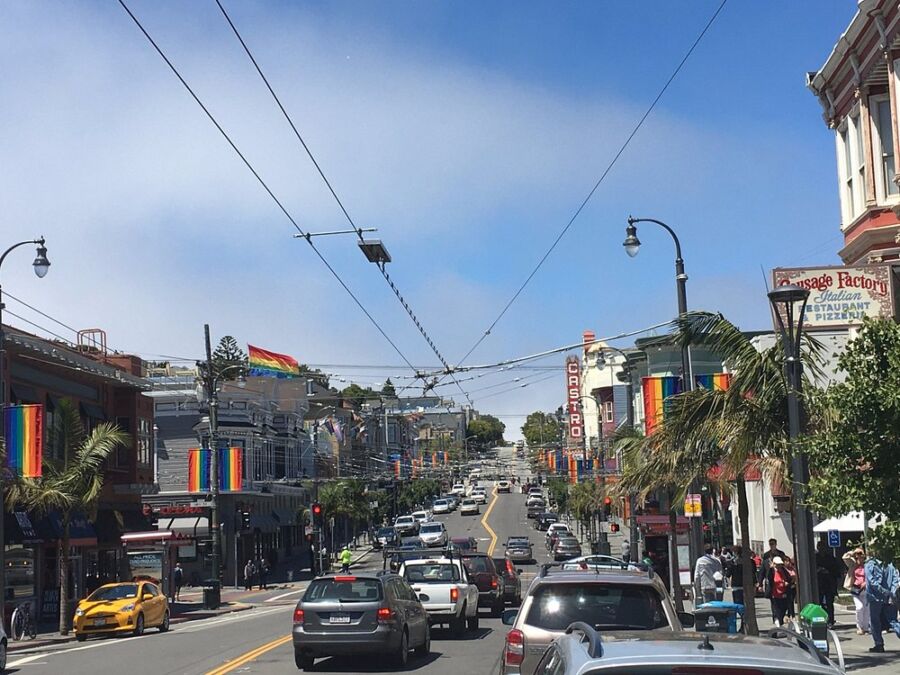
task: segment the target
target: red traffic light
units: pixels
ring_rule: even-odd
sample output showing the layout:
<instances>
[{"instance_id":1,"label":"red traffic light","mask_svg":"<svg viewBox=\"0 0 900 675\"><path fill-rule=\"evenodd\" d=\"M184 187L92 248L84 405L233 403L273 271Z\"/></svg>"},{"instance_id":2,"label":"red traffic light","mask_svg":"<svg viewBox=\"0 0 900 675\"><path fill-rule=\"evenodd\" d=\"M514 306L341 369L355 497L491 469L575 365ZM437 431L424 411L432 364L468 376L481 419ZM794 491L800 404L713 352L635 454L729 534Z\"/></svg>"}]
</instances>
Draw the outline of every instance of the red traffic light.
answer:
<instances>
[{"instance_id":1,"label":"red traffic light","mask_svg":"<svg viewBox=\"0 0 900 675\"><path fill-rule=\"evenodd\" d=\"M605 506L611 506L612 502L612 498L608 496L605 496L603 502Z\"/></svg>"},{"instance_id":2,"label":"red traffic light","mask_svg":"<svg viewBox=\"0 0 900 675\"><path fill-rule=\"evenodd\" d=\"M312 512L313 516L317 517L321 516L322 512L322 508L320 503L314 503L312 506Z\"/></svg>"},{"instance_id":3,"label":"red traffic light","mask_svg":"<svg viewBox=\"0 0 900 675\"><path fill-rule=\"evenodd\" d=\"M619 527L618 523L610 523L610 531L611 533L615 533L619 532Z\"/></svg>"}]
</instances>

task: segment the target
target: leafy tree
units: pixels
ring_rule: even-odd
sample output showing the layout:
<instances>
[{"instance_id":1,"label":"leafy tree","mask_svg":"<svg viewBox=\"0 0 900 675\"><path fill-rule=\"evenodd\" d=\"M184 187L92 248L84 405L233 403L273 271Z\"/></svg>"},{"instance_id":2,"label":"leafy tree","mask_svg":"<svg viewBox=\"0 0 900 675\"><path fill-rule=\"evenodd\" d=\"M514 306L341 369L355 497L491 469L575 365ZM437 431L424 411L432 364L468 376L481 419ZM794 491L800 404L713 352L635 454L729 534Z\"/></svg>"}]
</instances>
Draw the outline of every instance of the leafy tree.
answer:
<instances>
[{"instance_id":1,"label":"leafy tree","mask_svg":"<svg viewBox=\"0 0 900 675\"><path fill-rule=\"evenodd\" d=\"M423 505L428 498L441 493L441 485L440 480L424 478L417 478L417 479L405 482L400 489L398 496L398 505L400 509L408 512Z\"/></svg>"},{"instance_id":2,"label":"leafy tree","mask_svg":"<svg viewBox=\"0 0 900 675\"><path fill-rule=\"evenodd\" d=\"M64 399L60 403L49 433L50 446L60 449L62 460L45 460L41 478L16 478L7 486L6 505L11 510L18 506L43 515L53 511L60 513L64 533L58 543L60 597L59 632L63 635L68 634L69 613L67 606L70 557L70 522L75 512L80 512L93 521L96 517L97 506L104 482L104 466L108 457L117 447L127 445L132 439L111 423L100 423L89 435L84 432L77 407L70 400Z\"/></svg>"},{"instance_id":3,"label":"leafy tree","mask_svg":"<svg viewBox=\"0 0 900 675\"><path fill-rule=\"evenodd\" d=\"M369 387L363 388L356 383L352 383L341 391L341 396L345 399L352 402L357 406L361 406L366 401L370 399L377 398L380 396Z\"/></svg>"},{"instance_id":4,"label":"leafy tree","mask_svg":"<svg viewBox=\"0 0 900 675\"><path fill-rule=\"evenodd\" d=\"M877 529L877 539L883 554L900 557L900 472L897 468L900 455L900 326L888 319L867 320L857 336L838 358L838 366L846 375L845 381L832 386L818 398L821 412L817 431L809 437L807 444L811 466L810 499L816 511L826 516L839 516L851 511L863 510L867 517L882 513L887 521Z\"/></svg>"},{"instance_id":5,"label":"leafy tree","mask_svg":"<svg viewBox=\"0 0 900 675\"><path fill-rule=\"evenodd\" d=\"M308 378L316 382L325 388L330 388L330 382L328 376L319 369L314 369L305 364L299 364L298 369L300 375Z\"/></svg>"},{"instance_id":6,"label":"leafy tree","mask_svg":"<svg viewBox=\"0 0 900 675\"><path fill-rule=\"evenodd\" d=\"M526 440L529 447L535 448L543 445L558 445L562 429L562 422L553 414L540 411L536 411L528 415L525 424L520 428Z\"/></svg>"},{"instance_id":7,"label":"leafy tree","mask_svg":"<svg viewBox=\"0 0 900 675\"><path fill-rule=\"evenodd\" d=\"M493 416L489 415L483 415L478 418L471 421L467 428L467 436L474 436L474 443L483 448L489 448L502 444L505 426L500 420Z\"/></svg>"},{"instance_id":8,"label":"leafy tree","mask_svg":"<svg viewBox=\"0 0 900 675\"><path fill-rule=\"evenodd\" d=\"M549 479L547 482L548 496L551 502L556 504L560 513L564 513L569 511L569 485L568 480L564 478L555 477Z\"/></svg>"},{"instance_id":9,"label":"leafy tree","mask_svg":"<svg viewBox=\"0 0 900 675\"><path fill-rule=\"evenodd\" d=\"M381 394L386 397L390 397L393 398L397 396L396 390L393 384L389 378L387 378L381 390Z\"/></svg>"}]
</instances>

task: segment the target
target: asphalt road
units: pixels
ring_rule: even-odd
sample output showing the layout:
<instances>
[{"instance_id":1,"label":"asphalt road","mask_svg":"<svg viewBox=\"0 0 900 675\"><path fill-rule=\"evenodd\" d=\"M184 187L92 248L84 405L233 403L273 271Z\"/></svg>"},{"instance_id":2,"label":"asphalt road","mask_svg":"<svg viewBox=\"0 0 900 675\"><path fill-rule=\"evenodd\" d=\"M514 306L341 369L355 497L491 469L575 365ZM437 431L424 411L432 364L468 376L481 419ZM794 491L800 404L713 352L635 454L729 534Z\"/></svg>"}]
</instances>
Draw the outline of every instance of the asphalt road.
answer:
<instances>
[{"instance_id":1,"label":"asphalt road","mask_svg":"<svg viewBox=\"0 0 900 675\"><path fill-rule=\"evenodd\" d=\"M161 635L152 630L140 638L109 638L15 654L9 659L8 672L36 675L55 673L115 673L125 675L140 675L253 673L297 673L289 638L292 612L300 591L289 594L276 590L267 597L261 595L256 608L226 616L174 626L170 632ZM432 652L426 659L411 655L407 671L428 675L469 673L484 674L497 672L506 629L499 620L490 618L485 610L481 610L480 630L461 639L453 639L446 628L434 628L432 635ZM540 560L545 560L542 533L536 531L525 517L524 495L515 493L497 495L487 523L497 538L497 556L503 556L503 543L509 534L531 534ZM368 657L325 658L317 662L317 672L351 673L397 672L391 663ZM482 515L461 517L457 512L443 518L451 536L473 536L478 540L479 550L488 551L494 538L481 522L487 508L482 507ZM533 566L524 566L523 590L535 571ZM512 448L501 455L513 473ZM375 556L367 566L380 568L380 559Z\"/></svg>"}]
</instances>

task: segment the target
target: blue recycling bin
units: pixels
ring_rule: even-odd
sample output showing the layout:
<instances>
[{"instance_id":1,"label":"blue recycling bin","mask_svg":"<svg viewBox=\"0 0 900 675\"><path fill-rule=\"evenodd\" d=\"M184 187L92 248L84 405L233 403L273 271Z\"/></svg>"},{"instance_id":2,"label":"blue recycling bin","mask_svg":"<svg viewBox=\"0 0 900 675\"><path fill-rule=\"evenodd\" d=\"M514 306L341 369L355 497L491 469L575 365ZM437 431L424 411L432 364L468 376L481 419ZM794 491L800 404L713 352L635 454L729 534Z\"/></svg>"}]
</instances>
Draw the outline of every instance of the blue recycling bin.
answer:
<instances>
[{"instance_id":1,"label":"blue recycling bin","mask_svg":"<svg viewBox=\"0 0 900 675\"><path fill-rule=\"evenodd\" d=\"M743 629L743 614L745 609L743 604L724 601L711 601L698 606L694 612L695 622L694 628L698 631L706 632L729 633L733 634L739 631L737 619L739 615L741 619L740 629Z\"/></svg>"}]
</instances>

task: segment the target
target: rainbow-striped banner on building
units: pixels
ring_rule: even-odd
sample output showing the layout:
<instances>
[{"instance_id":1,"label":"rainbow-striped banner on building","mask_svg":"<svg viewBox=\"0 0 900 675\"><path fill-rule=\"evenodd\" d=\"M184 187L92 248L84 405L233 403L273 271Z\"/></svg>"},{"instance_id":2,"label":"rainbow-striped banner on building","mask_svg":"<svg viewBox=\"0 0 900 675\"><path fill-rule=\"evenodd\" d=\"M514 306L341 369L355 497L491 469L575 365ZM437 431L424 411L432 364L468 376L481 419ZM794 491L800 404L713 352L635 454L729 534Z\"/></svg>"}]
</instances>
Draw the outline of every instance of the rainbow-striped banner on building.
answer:
<instances>
[{"instance_id":1,"label":"rainbow-striped banner on building","mask_svg":"<svg viewBox=\"0 0 900 675\"><path fill-rule=\"evenodd\" d=\"M645 433L650 434L663 419L665 414L666 400L682 391L681 377L671 376L652 376L642 378L642 385L644 412Z\"/></svg>"},{"instance_id":2,"label":"rainbow-striped banner on building","mask_svg":"<svg viewBox=\"0 0 900 675\"><path fill-rule=\"evenodd\" d=\"M219 460L220 490L224 491L237 492L242 491L243 465L243 449L236 447L224 448L219 450Z\"/></svg>"},{"instance_id":3,"label":"rainbow-striped banner on building","mask_svg":"<svg viewBox=\"0 0 900 675\"><path fill-rule=\"evenodd\" d=\"M191 448L188 452L188 492L208 492L210 489L211 454L208 449Z\"/></svg>"},{"instance_id":4,"label":"rainbow-striped banner on building","mask_svg":"<svg viewBox=\"0 0 900 675\"><path fill-rule=\"evenodd\" d=\"M731 380L731 373L715 373L713 374L699 375L695 376L696 385L701 388L712 391L724 391L729 388Z\"/></svg>"},{"instance_id":5,"label":"rainbow-striped banner on building","mask_svg":"<svg viewBox=\"0 0 900 675\"><path fill-rule=\"evenodd\" d=\"M33 478L42 476L43 426L43 404L26 404L7 406L4 410L4 423L7 451L7 466L14 474L27 478Z\"/></svg>"}]
</instances>

